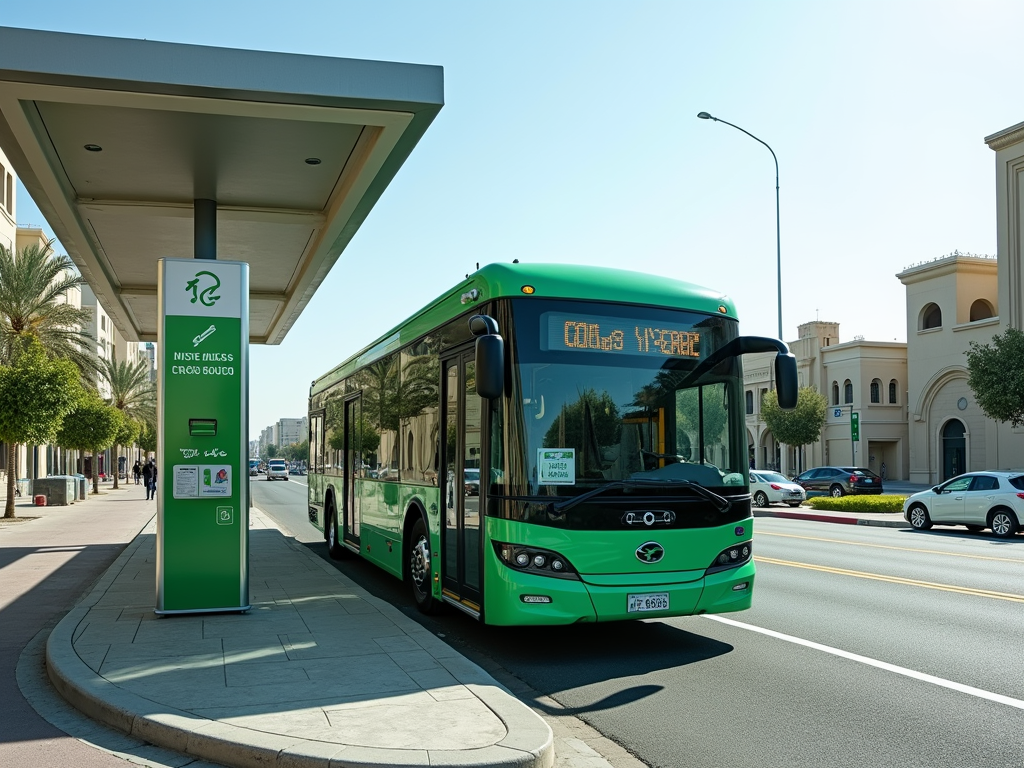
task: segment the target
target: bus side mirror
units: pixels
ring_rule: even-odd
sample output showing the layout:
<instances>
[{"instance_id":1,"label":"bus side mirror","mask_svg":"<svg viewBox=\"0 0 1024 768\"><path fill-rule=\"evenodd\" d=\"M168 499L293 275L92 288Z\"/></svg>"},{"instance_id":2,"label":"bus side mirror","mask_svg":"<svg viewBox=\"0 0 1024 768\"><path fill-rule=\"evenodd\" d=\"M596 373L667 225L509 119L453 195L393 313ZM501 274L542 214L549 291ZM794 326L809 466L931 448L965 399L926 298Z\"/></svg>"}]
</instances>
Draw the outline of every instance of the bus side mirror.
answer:
<instances>
[{"instance_id":1,"label":"bus side mirror","mask_svg":"<svg viewBox=\"0 0 1024 768\"><path fill-rule=\"evenodd\" d=\"M781 408L785 410L791 410L796 407L798 396L798 375L796 357L791 353L779 354L775 358L775 372L778 401Z\"/></svg>"},{"instance_id":2,"label":"bus side mirror","mask_svg":"<svg viewBox=\"0 0 1024 768\"><path fill-rule=\"evenodd\" d=\"M476 389L478 395L488 400L500 397L503 393L505 376L504 371L504 344L502 336L489 334L477 338L475 349Z\"/></svg>"},{"instance_id":3,"label":"bus side mirror","mask_svg":"<svg viewBox=\"0 0 1024 768\"><path fill-rule=\"evenodd\" d=\"M505 374L504 369L504 346L503 339L500 335L497 321L489 315L473 315L469 321L470 332L477 337L475 350L476 391L479 396L489 400L497 398L503 394Z\"/></svg>"}]
</instances>

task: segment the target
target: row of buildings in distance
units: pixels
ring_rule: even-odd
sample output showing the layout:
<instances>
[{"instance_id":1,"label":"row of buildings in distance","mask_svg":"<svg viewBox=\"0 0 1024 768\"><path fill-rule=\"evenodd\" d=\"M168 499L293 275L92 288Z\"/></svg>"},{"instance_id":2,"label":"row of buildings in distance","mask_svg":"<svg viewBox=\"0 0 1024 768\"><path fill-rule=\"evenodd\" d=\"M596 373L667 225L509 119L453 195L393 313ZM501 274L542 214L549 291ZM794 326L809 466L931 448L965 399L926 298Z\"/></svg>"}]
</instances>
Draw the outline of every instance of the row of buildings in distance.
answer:
<instances>
[{"instance_id":1,"label":"row of buildings in distance","mask_svg":"<svg viewBox=\"0 0 1024 768\"><path fill-rule=\"evenodd\" d=\"M262 430L258 439L250 442L250 456L254 458L265 456L268 445L276 445L279 449L290 445L302 443L308 439L308 417L304 416L299 418L283 418Z\"/></svg>"}]
</instances>

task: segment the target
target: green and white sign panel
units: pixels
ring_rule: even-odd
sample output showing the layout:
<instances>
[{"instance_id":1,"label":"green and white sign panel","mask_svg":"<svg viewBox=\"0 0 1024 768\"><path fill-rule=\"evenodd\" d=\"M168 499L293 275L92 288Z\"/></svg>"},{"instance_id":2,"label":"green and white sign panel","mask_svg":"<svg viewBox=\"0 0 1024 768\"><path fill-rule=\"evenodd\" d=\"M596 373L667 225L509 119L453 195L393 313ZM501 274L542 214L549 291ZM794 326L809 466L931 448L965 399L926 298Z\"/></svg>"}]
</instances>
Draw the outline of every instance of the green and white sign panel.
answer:
<instances>
[{"instance_id":1,"label":"green and white sign panel","mask_svg":"<svg viewBox=\"0 0 1024 768\"><path fill-rule=\"evenodd\" d=\"M157 506L157 614L248 610L248 443L247 439L248 355L248 264L241 262L186 259L159 260L158 406L159 420Z\"/></svg>"}]
</instances>

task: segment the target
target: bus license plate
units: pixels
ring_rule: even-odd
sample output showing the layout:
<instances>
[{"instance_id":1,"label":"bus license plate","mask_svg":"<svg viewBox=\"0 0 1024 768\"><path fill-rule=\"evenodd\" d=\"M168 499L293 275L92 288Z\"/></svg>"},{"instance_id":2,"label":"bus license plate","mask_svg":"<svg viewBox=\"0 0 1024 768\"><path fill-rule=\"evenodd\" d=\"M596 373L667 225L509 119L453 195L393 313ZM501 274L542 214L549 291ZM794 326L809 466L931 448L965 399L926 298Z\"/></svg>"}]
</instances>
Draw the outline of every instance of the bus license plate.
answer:
<instances>
[{"instance_id":1,"label":"bus license plate","mask_svg":"<svg viewBox=\"0 0 1024 768\"><path fill-rule=\"evenodd\" d=\"M669 610L669 593L652 593L650 594L631 594L627 595L627 612L639 612Z\"/></svg>"}]
</instances>

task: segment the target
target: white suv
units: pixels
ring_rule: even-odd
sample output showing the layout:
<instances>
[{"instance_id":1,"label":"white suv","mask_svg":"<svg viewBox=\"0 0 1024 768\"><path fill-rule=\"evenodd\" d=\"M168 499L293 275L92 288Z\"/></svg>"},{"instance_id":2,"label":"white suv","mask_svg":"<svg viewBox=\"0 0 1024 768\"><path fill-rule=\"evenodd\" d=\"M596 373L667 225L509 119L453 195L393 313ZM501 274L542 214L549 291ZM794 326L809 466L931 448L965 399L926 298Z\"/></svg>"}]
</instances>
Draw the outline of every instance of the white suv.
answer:
<instances>
[{"instance_id":1,"label":"white suv","mask_svg":"<svg viewBox=\"0 0 1024 768\"><path fill-rule=\"evenodd\" d=\"M989 527L995 536L1006 538L1012 537L1019 530L1024 519L1024 471L981 471L961 475L931 489L911 495L904 503L904 516L914 529L926 530L935 525L964 525L974 533Z\"/></svg>"},{"instance_id":2,"label":"white suv","mask_svg":"<svg viewBox=\"0 0 1024 768\"><path fill-rule=\"evenodd\" d=\"M287 466L285 460L270 460L268 463L267 480L282 479L286 481L289 480Z\"/></svg>"}]
</instances>

